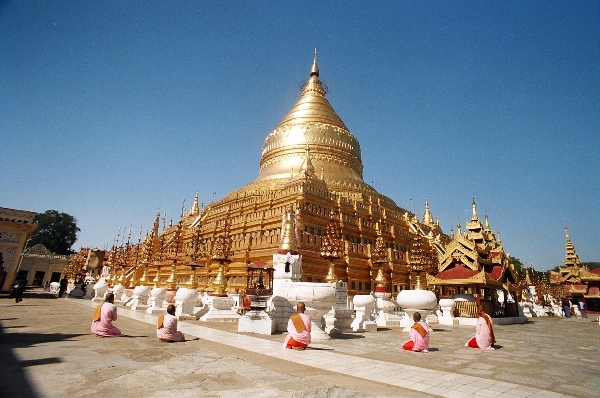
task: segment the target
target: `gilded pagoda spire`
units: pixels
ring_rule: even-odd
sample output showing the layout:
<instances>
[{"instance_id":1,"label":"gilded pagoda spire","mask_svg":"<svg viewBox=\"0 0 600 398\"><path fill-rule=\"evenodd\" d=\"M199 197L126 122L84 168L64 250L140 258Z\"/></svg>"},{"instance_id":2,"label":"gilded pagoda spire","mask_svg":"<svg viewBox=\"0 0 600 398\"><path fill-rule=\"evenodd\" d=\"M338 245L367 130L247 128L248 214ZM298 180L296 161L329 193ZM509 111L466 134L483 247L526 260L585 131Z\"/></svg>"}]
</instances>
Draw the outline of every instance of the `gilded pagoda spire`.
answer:
<instances>
[{"instance_id":1,"label":"gilded pagoda spire","mask_svg":"<svg viewBox=\"0 0 600 398\"><path fill-rule=\"evenodd\" d=\"M525 275L525 281L527 286L531 286L532 284L531 278L530 277L529 270L527 267L525 270L526 277Z\"/></svg>"},{"instance_id":2,"label":"gilded pagoda spire","mask_svg":"<svg viewBox=\"0 0 600 398\"><path fill-rule=\"evenodd\" d=\"M425 206L425 211L424 211L422 223L426 225L433 225L434 223L433 217L428 205L428 201L426 199Z\"/></svg>"},{"instance_id":3,"label":"gilded pagoda spire","mask_svg":"<svg viewBox=\"0 0 600 398\"><path fill-rule=\"evenodd\" d=\"M473 197L472 204L472 216L471 221L478 221L479 219L477 212L476 204L474 199Z\"/></svg>"},{"instance_id":4,"label":"gilded pagoda spire","mask_svg":"<svg viewBox=\"0 0 600 398\"><path fill-rule=\"evenodd\" d=\"M156 217L154 221L152 232L154 236L154 237L158 237L159 235L160 215L160 210L158 210Z\"/></svg>"},{"instance_id":5,"label":"gilded pagoda spire","mask_svg":"<svg viewBox=\"0 0 600 398\"><path fill-rule=\"evenodd\" d=\"M306 148L305 159L301 169L301 174L305 177L309 177L314 175L314 167L311 160L309 145L307 143Z\"/></svg>"},{"instance_id":6,"label":"gilded pagoda spire","mask_svg":"<svg viewBox=\"0 0 600 398\"><path fill-rule=\"evenodd\" d=\"M565 257L564 261L565 266L580 266L581 262L576 252L573 244L570 237L566 223L564 226L566 238L566 242Z\"/></svg>"},{"instance_id":7,"label":"gilded pagoda spire","mask_svg":"<svg viewBox=\"0 0 600 398\"><path fill-rule=\"evenodd\" d=\"M296 228L292 213L292 211L289 207L288 210L283 216L281 238L279 249L279 253L285 254L290 253L294 254L298 252L297 251Z\"/></svg>"},{"instance_id":8,"label":"gilded pagoda spire","mask_svg":"<svg viewBox=\"0 0 600 398\"><path fill-rule=\"evenodd\" d=\"M189 214L191 216L195 216L199 215L199 206L198 202L199 198L198 196L198 192L196 192L195 198L193 204L190 209Z\"/></svg>"}]
</instances>

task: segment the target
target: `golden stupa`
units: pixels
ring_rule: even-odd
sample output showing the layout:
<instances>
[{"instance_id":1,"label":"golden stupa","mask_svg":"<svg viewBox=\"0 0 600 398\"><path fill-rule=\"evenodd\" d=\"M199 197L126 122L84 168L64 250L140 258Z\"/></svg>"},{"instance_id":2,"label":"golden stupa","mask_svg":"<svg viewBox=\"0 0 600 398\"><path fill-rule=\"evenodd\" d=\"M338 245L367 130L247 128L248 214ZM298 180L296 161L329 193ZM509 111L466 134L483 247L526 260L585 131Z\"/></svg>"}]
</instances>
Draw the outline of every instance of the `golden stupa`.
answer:
<instances>
[{"instance_id":1,"label":"golden stupa","mask_svg":"<svg viewBox=\"0 0 600 398\"><path fill-rule=\"evenodd\" d=\"M241 292L245 286L246 265L261 260L272 261L272 256L287 243L280 241L282 220L288 211L294 212L297 231L297 250L302 256L302 281L324 282L329 271L329 261L319 255L332 212L340 233L344 252L334 263L334 273L338 279L347 282L350 295L368 293L374 291L379 268L383 271L388 291L394 293L411 286L407 264L415 233L421 234L432 245L441 247L450 240L442 233L438 222L434 222L427 203L423 219L404 209L363 181L363 168L359 142L336 113L326 98L326 89L319 77L319 70L315 56L308 80L302 89L301 97L279 124L266 138L260 159L258 177L247 185L202 208L198 204L198 195L187 214L181 214L182 234L176 234L177 226L170 226L155 235L156 244L151 255L154 265L148 268L148 279L155 277L158 264L163 267L162 280L174 267L183 287L191 274L188 264L197 259L200 250L204 268L199 268L196 274L199 290ZM211 259L216 243L222 239L226 220L231 254L225 269ZM387 248L387 262L381 266L381 258L376 265L371 261L379 230ZM183 248L175 258L163 255L171 246ZM201 244L192 245L193 238L199 236ZM143 272L128 264L131 273ZM214 287L215 279L220 286Z\"/></svg>"}]
</instances>

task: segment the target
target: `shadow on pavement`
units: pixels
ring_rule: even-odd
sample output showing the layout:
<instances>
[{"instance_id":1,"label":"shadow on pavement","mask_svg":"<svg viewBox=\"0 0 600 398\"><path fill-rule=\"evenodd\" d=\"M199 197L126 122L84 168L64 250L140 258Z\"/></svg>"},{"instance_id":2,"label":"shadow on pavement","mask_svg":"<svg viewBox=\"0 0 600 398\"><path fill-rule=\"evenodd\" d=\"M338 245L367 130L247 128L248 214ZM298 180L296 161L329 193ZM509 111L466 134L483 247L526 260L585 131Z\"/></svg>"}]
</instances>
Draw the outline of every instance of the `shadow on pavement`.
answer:
<instances>
[{"instance_id":1,"label":"shadow on pavement","mask_svg":"<svg viewBox=\"0 0 600 398\"><path fill-rule=\"evenodd\" d=\"M34 398L41 397L29 379L26 372L27 367L61 362L60 358L53 357L30 360L21 360L15 353L15 348L20 348L36 346L37 344L67 340L82 334L54 334L24 333L16 331L7 333L7 329L0 321L0 359L3 363L0 367L0 397L20 398L23 397Z\"/></svg>"},{"instance_id":2,"label":"shadow on pavement","mask_svg":"<svg viewBox=\"0 0 600 398\"><path fill-rule=\"evenodd\" d=\"M18 362L17 365L22 367L26 367L33 366L51 364L60 363L63 361L59 358L53 357L49 358L44 358L32 360L26 360Z\"/></svg>"},{"instance_id":3,"label":"shadow on pavement","mask_svg":"<svg viewBox=\"0 0 600 398\"><path fill-rule=\"evenodd\" d=\"M345 339L364 339L365 337L364 335L350 334L336 334L331 336L332 339L344 340Z\"/></svg>"}]
</instances>

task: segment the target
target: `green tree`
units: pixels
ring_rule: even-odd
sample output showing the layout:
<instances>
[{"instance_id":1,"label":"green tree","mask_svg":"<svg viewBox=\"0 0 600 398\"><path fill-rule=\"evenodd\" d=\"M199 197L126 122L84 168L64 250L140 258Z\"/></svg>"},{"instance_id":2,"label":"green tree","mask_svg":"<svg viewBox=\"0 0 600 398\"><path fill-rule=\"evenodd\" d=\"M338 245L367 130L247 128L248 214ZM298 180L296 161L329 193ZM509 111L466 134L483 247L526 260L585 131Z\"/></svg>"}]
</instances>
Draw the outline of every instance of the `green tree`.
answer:
<instances>
[{"instance_id":1,"label":"green tree","mask_svg":"<svg viewBox=\"0 0 600 398\"><path fill-rule=\"evenodd\" d=\"M72 216L66 213L61 213L55 210L47 210L46 212L37 214L32 222L38 225L38 227L29 240L27 246L30 247L36 244L42 244L53 253L65 255L74 253L71 248L77 239L77 234L80 230L76 224L76 219Z\"/></svg>"},{"instance_id":2,"label":"green tree","mask_svg":"<svg viewBox=\"0 0 600 398\"><path fill-rule=\"evenodd\" d=\"M511 256L510 259L515 268L516 271L520 273L523 270L524 266L520 259L519 259L515 257Z\"/></svg>"}]
</instances>

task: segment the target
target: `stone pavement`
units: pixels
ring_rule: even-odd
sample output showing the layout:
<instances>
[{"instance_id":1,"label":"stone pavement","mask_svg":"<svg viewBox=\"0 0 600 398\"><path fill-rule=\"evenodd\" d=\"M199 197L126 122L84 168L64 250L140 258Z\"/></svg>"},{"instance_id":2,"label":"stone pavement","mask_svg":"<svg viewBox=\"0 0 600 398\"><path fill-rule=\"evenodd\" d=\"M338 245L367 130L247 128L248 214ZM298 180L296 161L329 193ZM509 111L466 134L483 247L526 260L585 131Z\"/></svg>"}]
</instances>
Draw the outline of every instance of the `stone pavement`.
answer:
<instances>
[{"instance_id":1,"label":"stone pavement","mask_svg":"<svg viewBox=\"0 0 600 398\"><path fill-rule=\"evenodd\" d=\"M600 389L600 327L595 316L585 319L535 318L526 325L495 326L499 349L488 352L466 348L463 343L474 333L474 327L435 325L431 337L432 352L428 354L405 352L398 347L409 336L399 328L380 329L377 333L346 334L339 338L313 344L305 351L284 350L280 345L285 335L262 336L237 332L237 323L180 322L180 328L189 340L183 343L159 343L155 336L156 317L119 308L119 319L115 322L127 336L122 338L96 338L89 330L94 305L89 300L26 298L19 305L7 299L0 300L0 397L155 397L235 397L244 396L267 397L420 397L436 396L457 397L524 397L597 396Z\"/></svg>"}]
</instances>

